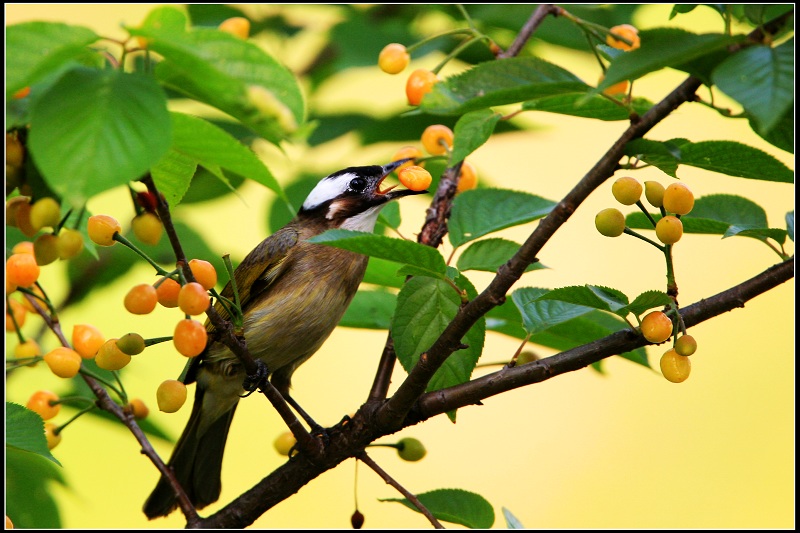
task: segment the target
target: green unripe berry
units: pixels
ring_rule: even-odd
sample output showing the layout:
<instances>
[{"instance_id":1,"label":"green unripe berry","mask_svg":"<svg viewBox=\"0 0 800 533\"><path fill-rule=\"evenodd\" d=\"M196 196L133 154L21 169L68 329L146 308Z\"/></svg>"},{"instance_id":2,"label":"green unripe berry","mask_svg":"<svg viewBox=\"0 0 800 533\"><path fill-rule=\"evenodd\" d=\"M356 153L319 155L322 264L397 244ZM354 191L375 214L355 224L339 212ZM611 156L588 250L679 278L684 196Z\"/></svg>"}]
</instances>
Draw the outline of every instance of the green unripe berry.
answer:
<instances>
[{"instance_id":1,"label":"green unripe berry","mask_svg":"<svg viewBox=\"0 0 800 533\"><path fill-rule=\"evenodd\" d=\"M659 182L651 181L645 181L644 184L645 192L645 196L648 202L653 206L659 208L663 206L663 200L665 189Z\"/></svg>"},{"instance_id":2,"label":"green unripe berry","mask_svg":"<svg viewBox=\"0 0 800 533\"><path fill-rule=\"evenodd\" d=\"M697 347L697 343L693 336L689 335L684 335L677 339L675 343L674 348L677 353L682 356L689 356L693 355L696 351Z\"/></svg>"},{"instance_id":3,"label":"green unripe berry","mask_svg":"<svg viewBox=\"0 0 800 533\"><path fill-rule=\"evenodd\" d=\"M672 183L665 189L663 199L663 207L668 212L680 215L686 215L692 210L694 203L694 195L684 183Z\"/></svg>"},{"instance_id":4,"label":"green unripe berry","mask_svg":"<svg viewBox=\"0 0 800 533\"><path fill-rule=\"evenodd\" d=\"M34 256L38 265L43 266L51 263L55 261L59 258L58 243L58 237L50 233L46 233L39 236L34 242Z\"/></svg>"},{"instance_id":5,"label":"green unripe berry","mask_svg":"<svg viewBox=\"0 0 800 533\"><path fill-rule=\"evenodd\" d=\"M617 201L624 205L633 205L640 199L643 189L642 185L634 177L621 177L614 182L612 186L612 193Z\"/></svg>"},{"instance_id":6,"label":"green unripe berry","mask_svg":"<svg viewBox=\"0 0 800 533\"><path fill-rule=\"evenodd\" d=\"M613 208L602 209L595 217L595 224L598 231L603 235L609 237L615 237L619 236L624 232L625 226L625 218L620 210Z\"/></svg>"},{"instance_id":7,"label":"green unripe berry","mask_svg":"<svg viewBox=\"0 0 800 533\"><path fill-rule=\"evenodd\" d=\"M679 383L685 381L689 376L691 369L691 362L689 358L678 354L675 349L670 349L662 355L660 362L660 366L662 373L667 380L674 383Z\"/></svg>"},{"instance_id":8,"label":"green unripe berry","mask_svg":"<svg viewBox=\"0 0 800 533\"><path fill-rule=\"evenodd\" d=\"M655 230L657 238L663 243L667 245L671 245L677 242L681 239L683 232L683 225L680 219L674 216L668 215L659 220L656 225Z\"/></svg>"},{"instance_id":9,"label":"green unripe berry","mask_svg":"<svg viewBox=\"0 0 800 533\"><path fill-rule=\"evenodd\" d=\"M398 441L398 454L402 460L413 462L421 460L426 454L426 450L423 444L418 439L407 437Z\"/></svg>"},{"instance_id":10,"label":"green unripe berry","mask_svg":"<svg viewBox=\"0 0 800 533\"><path fill-rule=\"evenodd\" d=\"M132 356L141 353L145 348L145 342L142 336L137 333L128 333L117 340L117 346L122 353Z\"/></svg>"},{"instance_id":11,"label":"green unripe berry","mask_svg":"<svg viewBox=\"0 0 800 533\"><path fill-rule=\"evenodd\" d=\"M673 329L673 325L671 319L664 313L660 311L653 311L644 317L641 322L641 330L642 334L649 342L657 344L665 341L671 336Z\"/></svg>"}]
</instances>

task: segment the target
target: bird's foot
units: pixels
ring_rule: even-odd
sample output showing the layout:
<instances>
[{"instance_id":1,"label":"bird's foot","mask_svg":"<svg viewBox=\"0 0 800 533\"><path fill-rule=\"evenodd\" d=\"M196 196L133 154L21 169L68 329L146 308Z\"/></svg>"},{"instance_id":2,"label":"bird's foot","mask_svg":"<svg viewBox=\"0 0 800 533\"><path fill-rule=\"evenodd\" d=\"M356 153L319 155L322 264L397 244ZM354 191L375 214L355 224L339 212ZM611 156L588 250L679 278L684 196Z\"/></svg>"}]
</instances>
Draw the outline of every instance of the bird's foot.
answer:
<instances>
[{"instance_id":1,"label":"bird's foot","mask_svg":"<svg viewBox=\"0 0 800 533\"><path fill-rule=\"evenodd\" d=\"M269 376L269 372L268 368L264 362L260 360L256 360L256 372L253 374L248 374L245 378L242 385L243 389L248 392L240 396L243 398L248 396L255 392L267 378Z\"/></svg>"}]
</instances>

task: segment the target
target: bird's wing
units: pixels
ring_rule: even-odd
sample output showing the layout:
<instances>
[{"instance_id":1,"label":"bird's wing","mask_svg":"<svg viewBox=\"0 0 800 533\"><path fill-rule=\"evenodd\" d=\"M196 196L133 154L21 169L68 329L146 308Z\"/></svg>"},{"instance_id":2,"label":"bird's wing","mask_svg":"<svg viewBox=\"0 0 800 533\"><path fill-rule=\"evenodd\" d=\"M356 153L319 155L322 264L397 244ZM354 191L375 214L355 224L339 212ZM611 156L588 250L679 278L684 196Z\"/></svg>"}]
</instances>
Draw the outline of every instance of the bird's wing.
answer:
<instances>
[{"instance_id":1,"label":"bird's wing","mask_svg":"<svg viewBox=\"0 0 800 533\"><path fill-rule=\"evenodd\" d=\"M241 308L245 309L250 301L269 287L274 280L282 273L286 265L285 260L290 249L297 244L299 237L298 231L291 226L286 226L263 241L247 255L235 270L234 275L239 295ZM234 302L233 288L229 281L220 295ZM222 303L218 301L215 305L217 311L225 320L230 316ZM209 332L213 330L213 326L208 321L206 325Z\"/></svg>"}]
</instances>

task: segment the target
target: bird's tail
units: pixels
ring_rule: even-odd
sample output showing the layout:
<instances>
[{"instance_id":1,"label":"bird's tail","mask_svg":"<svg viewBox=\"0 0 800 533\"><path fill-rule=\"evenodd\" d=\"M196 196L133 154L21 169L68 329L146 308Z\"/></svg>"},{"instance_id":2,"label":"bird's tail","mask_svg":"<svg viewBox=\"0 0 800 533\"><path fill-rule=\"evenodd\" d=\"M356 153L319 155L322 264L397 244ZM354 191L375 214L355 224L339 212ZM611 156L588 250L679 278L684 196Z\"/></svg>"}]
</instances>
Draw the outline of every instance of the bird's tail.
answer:
<instances>
[{"instance_id":1,"label":"bird's tail","mask_svg":"<svg viewBox=\"0 0 800 533\"><path fill-rule=\"evenodd\" d=\"M197 386L191 415L184 431L178 441L167 466L172 468L176 478L195 507L199 509L218 500L221 490L221 469L224 450L228 433L238 402L233 404L232 408L220 416L209 425L207 420L203 421L203 417L208 415L203 409L204 388ZM143 511L149 519L167 515L177 507L177 498L168 480L162 475L156 486L144 504Z\"/></svg>"}]
</instances>

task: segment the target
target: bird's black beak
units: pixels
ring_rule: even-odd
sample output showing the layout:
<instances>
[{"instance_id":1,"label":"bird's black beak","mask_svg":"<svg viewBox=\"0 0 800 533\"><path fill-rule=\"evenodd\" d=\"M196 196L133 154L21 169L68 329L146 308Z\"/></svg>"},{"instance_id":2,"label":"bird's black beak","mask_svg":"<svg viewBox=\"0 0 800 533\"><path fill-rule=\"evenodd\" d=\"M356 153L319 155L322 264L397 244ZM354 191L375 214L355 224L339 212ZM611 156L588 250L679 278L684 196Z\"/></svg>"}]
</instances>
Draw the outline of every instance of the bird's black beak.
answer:
<instances>
[{"instance_id":1,"label":"bird's black beak","mask_svg":"<svg viewBox=\"0 0 800 533\"><path fill-rule=\"evenodd\" d=\"M400 160L394 161L382 167L382 174L375 188L375 195L383 196L387 202L399 198L406 196L422 194L427 193L427 190L415 191L407 189L396 190L394 185L385 189L381 189L381 184L384 179L395 170L404 164L413 160L410 158L406 158Z\"/></svg>"}]
</instances>

